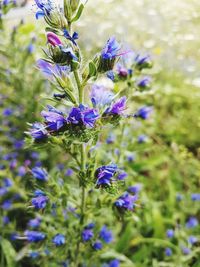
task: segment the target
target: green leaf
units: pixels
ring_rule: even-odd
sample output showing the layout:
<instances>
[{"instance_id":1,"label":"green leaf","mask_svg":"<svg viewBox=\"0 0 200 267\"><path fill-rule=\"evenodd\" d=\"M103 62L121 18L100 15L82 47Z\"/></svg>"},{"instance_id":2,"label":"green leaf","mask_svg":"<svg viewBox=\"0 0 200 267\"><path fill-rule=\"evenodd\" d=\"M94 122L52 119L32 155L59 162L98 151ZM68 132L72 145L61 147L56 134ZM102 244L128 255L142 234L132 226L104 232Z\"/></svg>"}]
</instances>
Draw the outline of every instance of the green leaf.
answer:
<instances>
[{"instance_id":1,"label":"green leaf","mask_svg":"<svg viewBox=\"0 0 200 267\"><path fill-rule=\"evenodd\" d=\"M133 235L132 234L132 224L130 223L128 224L127 224L117 244L116 245L116 250L122 253L124 253L127 249L129 246L129 244L131 240Z\"/></svg>"},{"instance_id":2,"label":"green leaf","mask_svg":"<svg viewBox=\"0 0 200 267\"><path fill-rule=\"evenodd\" d=\"M89 76L92 77L96 75L97 71L95 64L91 61L90 63L89 61Z\"/></svg>"},{"instance_id":3,"label":"green leaf","mask_svg":"<svg viewBox=\"0 0 200 267\"><path fill-rule=\"evenodd\" d=\"M82 3L79 7L77 12L75 16L71 21L72 22L74 22L78 20L82 14L84 7L84 6Z\"/></svg>"},{"instance_id":4,"label":"green leaf","mask_svg":"<svg viewBox=\"0 0 200 267\"><path fill-rule=\"evenodd\" d=\"M4 255L5 258L7 263L7 266L12 267L17 267L17 264L15 260L16 256L16 252L10 242L6 239L2 238L1 241L1 245Z\"/></svg>"}]
</instances>

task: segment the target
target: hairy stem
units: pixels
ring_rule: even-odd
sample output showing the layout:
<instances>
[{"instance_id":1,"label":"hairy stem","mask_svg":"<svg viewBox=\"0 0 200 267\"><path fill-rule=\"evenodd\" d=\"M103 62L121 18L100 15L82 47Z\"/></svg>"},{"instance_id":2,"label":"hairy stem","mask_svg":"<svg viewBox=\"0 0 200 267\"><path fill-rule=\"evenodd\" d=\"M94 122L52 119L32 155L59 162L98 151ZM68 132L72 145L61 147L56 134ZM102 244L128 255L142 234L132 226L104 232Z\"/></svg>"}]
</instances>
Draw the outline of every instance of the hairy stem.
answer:
<instances>
[{"instance_id":1,"label":"hairy stem","mask_svg":"<svg viewBox=\"0 0 200 267\"><path fill-rule=\"evenodd\" d=\"M77 84L79 96L79 104L83 104L84 99L83 90L83 86L82 86L78 71L76 69L74 72L74 76Z\"/></svg>"}]
</instances>

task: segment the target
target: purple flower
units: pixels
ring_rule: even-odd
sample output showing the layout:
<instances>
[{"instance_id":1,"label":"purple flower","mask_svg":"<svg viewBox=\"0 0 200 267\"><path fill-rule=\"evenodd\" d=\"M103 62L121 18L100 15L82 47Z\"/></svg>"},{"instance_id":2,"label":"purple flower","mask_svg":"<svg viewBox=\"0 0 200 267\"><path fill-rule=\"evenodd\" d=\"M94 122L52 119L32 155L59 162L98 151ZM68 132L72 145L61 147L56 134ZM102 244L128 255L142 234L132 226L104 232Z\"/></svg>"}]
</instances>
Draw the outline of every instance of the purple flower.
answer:
<instances>
[{"instance_id":1,"label":"purple flower","mask_svg":"<svg viewBox=\"0 0 200 267\"><path fill-rule=\"evenodd\" d=\"M166 232L166 236L169 238L173 238L174 236L174 230L172 229L168 229Z\"/></svg>"},{"instance_id":2,"label":"purple flower","mask_svg":"<svg viewBox=\"0 0 200 267\"><path fill-rule=\"evenodd\" d=\"M4 225L6 225L10 223L10 220L8 216L4 216L2 219L3 226Z\"/></svg>"},{"instance_id":3,"label":"purple flower","mask_svg":"<svg viewBox=\"0 0 200 267\"><path fill-rule=\"evenodd\" d=\"M68 177L72 176L74 172L73 169L69 168L68 168L65 173L65 176L69 176Z\"/></svg>"},{"instance_id":4,"label":"purple flower","mask_svg":"<svg viewBox=\"0 0 200 267\"><path fill-rule=\"evenodd\" d=\"M88 127L93 128L96 121L99 117L97 110L88 108L82 105L78 106L80 107L73 107L71 110L67 119L68 123L77 124L88 126Z\"/></svg>"},{"instance_id":5,"label":"purple flower","mask_svg":"<svg viewBox=\"0 0 200 267\"><path fill-rule=\"evenodd\" d=\"M99 236L106 244L107 242L107 244L112 242L113 238L113 236L112 231L108 230L106 226L104 225L101 230L99 234Z\"/></svg>"},{"instance_id":6,"label":"purple flower","mask_svg":"<svg viewBox=\"0 0 200 267\"><path fill-rule=\"evenodd\" d=\"M172 251L171 248L166 248L165 251L165 255L169 257L172 255Z\"/></svg>"},{"instance_id":7,"label":"purple flower","mask_svg":"<svg viewBox=\"0 0 200 267\"><path fill-rule=\"evenodd\" d=\"M141 191L142 187L142 185L140 184L136 184L133 186L131 186L128 188L128 192L132 194L137 194Z\"/></svg>"},{"instance_id":8,"label":"purple flower","mask_svg":"<svg viewBox=\"0 0 200 267\"><path fill-rule=\"evenodd\" d=\"M148 68L152 67L152 61L149 55L141 56L139 53L135 58L136 68L140 70L145 69L143 68Z\"/></svg>"},{"instance_id":9,"label":"purple flower","mask_svg":"<svg viewBox=\"0 0 200 267\"><path fill-rule=\"evenodd\" d=\"M36 197L41 196L45 196L46 195L42 190L38 189L34 191L34 196Z\"/></svg>"},{"instance_id":10,"label":"purple flower","mask_svg":"<svg viewBox=\"0 0 200 267\"><path fill-rule=\"evenodd\" d=\"M38 196L32 199L32 201L31 201L33 206L37 209L44 209L46 206L48 199L48 197L46 196L41 195L39 196Z\"/></svg>"},{"instance_id":11,"label":"purple flower","mask_svg":"<svg viewBox=\"0 0 200 267\"><path fill-rule=\"evenodd\" d=\"M143 107L142 107L139 109L138 110L135 114L134 117L138 118L138 117L145 120L149 118L153 110L154 109L150 106L145 106Z\"/></svg>"},{"instance_id":12,"label":"purple flower","mask_svg":"<svg viewBox=\"0 0 200 267\"><path fill-rule=\"evenodd\" d=\"M29 242L38 242L45 239L45 237L46 237L44 233L39 232L35 231L32 231L26 230L24 233L25 236Z\"/></svg>"},{"instance_id":13,"label":"purple flower","mask_svg":"<svg viewBox=\"0 0 200 267\"><path fill-rule=\"evenodd\" d=\"M65 76L69 73L70 69L70 67L68 66L60 66L56 64L56 65L51 64L48 62L42 59L39 59L37 62L37 66L44 75L48 78L52 78L55 76L61 76L59 77Z\"/></svg>"},{"instance_id":14,"label":"purple flower","mask_svg":"<svg viewBox=\"0 0 200 267\"><path fill-rule=\"evenodd\" d=\"M135 159L135 154L129 154L127 157L128 162L133 162Z\"/></svg>"},{"instance_id":15,"label":"purple flower","mask_svg":"<svg viewBox=\"0 0 200 267\"><path fill-rule=\"evenodd\" d=\"M132 211L133 210L135 206L135 202L138 198L138 196L136 195L131 195L127 192L126 192L116 200L114 204L117 208L124 210L128 210Z\"/></svg>"},{"instance_id":16,"label":"purple flower","mask_svg":"<svg viewBox=\"0 0 200 267\"><path fill-rule=\"evenodd\" d=\"M107 42L104 48L101 53L102 58L105 59L112 59L117 57L118 55L119 50L120 52L121 47L117 41L116 41L115 37L111 37Z\"/></svg>"},{"instance_id":17,"label":"purple flower","mask_svg":"<svg viewBox=\"0 0 200 267\"><path fill-rule=\"evenodd\" d=\"M52 240L52 241L56 246L60 246L65 244L65 236L61 234L58 234L54 236Z\"/></svg>"},{"instance_id":18,"label":"purple flower","mask_svg":"<svg viewBox=\"0 0 200 267\"><path fill-rule=\"evenodd\" d=\"M145 76L147 77L144 77L137 81L137 86L141 88L145 88L150 87L151 82L151 78L149 76Z\"/></svg>"},{"instance_id":19,"label":"purple flower","mask_svg":"<svg viewBox=\"0 0 200 267\"><path fill-rule=\"evenodd\" d=\"M191 200L194 201L200 201L200 193L195 193L191 194Z\"/></svg>"},{"instance_id":20,"label":"purple flower","mask_svg":"<svg viewBox=\"0 0 200 267\"><path fill-rule=\"evenodd\" d=\"M13 114L13 110L10 108L6 108L5 110L4 108L2 115L6 117L12 115Z\"/></svg>"},{"instance_id":21,"label":"purple flower","mask_svg":"<svg viewBox=\"0 0 200 267\"><path fill-rule=\"evenodd\" d=\"M186 227L188 228L192 228L197 226L199 224L197 218L195 217L190 217L186 223Z\"/></svg>"},{"instance_id":22,"label":"purple flower","mask_svg":"<svg viewBox=\"0 0 200 267\"><path fill-rule=\"evenodd\" d=\"M126 172L122 172L118 174L116 178L118 179L116 180L125 180L123 179L127 178L128 174Z\"/></svg>"},{"instance_id":23,"label":"purple flower","mask_svg":"<svg viewBox=\"0 0 200 267\"><path fill-rule=\"evenodd\" d=\"M139 135L138 138L138 142L139 144L147 142L148 138L147 136L143 134L144 135Z\"/></svg>"},{"instance_id":24,"label":"purple flower","mask_svg":"<svg viewBox=\"0 0 200 267\"><path fill-rule=\"evenodd\" d=\"M7 187L11 187L13 183L11 179L7 178L4 178L3 181L4 186Z\"/></svg>"},{"instance_id":25,"label":"purple flower","mask_svg":"<svg viewBox=\"0 0 200 267\"><path fill-rule=\"evenodd\" d=\"M15 149L19 149L23 148L24 144L24 140L16 140L14 143L14 147Z\"/></svg>"},{"instance_id":26,"label":"purple flower","mask_svg":"<svg viewBox=\"0 0 200 267\"><path fill-rule=\"evenodd\" d=\"M119 267L120 265L120 261L117 259L115 259L109 262L109 267Z\"/></svg>"},{"instance_id":27,"label":"purple flower","mask_svg":"<svg viewBox=\"0 0 200 267\"><path fill-rule=\"evenodd\" d=\"M194 236L189 236L188 239L188 243L192 245L196 243L197 241L198 243L198 238Z\"/></svg>"},{"instance_id":28,"label":"purple flower","mask_svg":"<svg viewBox=\"0 0 200 267\"><path fill-rule=\"evenodd\" d=\"M190 248L186 247L182 247L182 251L184 255L189 255L191 251Z\"/></svg>"},{"instance_id":29,"label":"purple flower","mask_svg":"<svg viewBox=\"0 0 200 267\"><path fill-rule=\"evenodd\" d=\"M24 166L20 166L18 169L18 175L22 177L26 174L26 168Z\"/></svg>"},{"instance_id":30,"label":"purple flower","mask_svg":"<svg viewBox=\"0 0 200 267\"><path fill-rule=\"evenodd\" d=\"M93 249L97 251L102 249L103 245L102 245L101 241L97 241L92 245Z\"/></svg>"},{"instance_id":31,"label":"purple flower","mask_svg":"<svg viewBox=\"0 0 200 267\"><path fill-rule=\"evenodd\" d=\"M102 185L110 185L112 181L112 179L114 176L118 168L117 169L117 165L113 164L109 164L111 165L103 166L101 167L96 170L97 185L99 186Z\"/></svg>"},{"instance_id":32,"label":"purple flower","mask_svg":"<svg viewBox=\"0 0 200 267\"><path fill-rule=\"evenodd\" d=\"M126 78L129 74L129 70L121 64L117 64L116 70L119 77L124 78Z\"/></svg>"},{"instance_id":33,"label":"purple flower","mask_svg":"<svg viewBox=\"0 0 200 267\"><path fill-rule=\"evenodd\" d=\"M56 46L62 45L62 43L58 36L54 33L52 32L48 32L47 35L47 39L48 43L49 43L53 46L55 47Z\"/></svg>"},{"instance_id":34,"label":"purple flower","mask_svg":"<svg viewBox=\"0 0 200 267\"><path fill-rule=\"evenodd\" d=\"M31 172L34 178L35 178L42 181L47 181L48 179L48 174L46 170L42 168L38 167L33 167L35 168L32 168Z\"/></svg>"},{"instance_id":35,"label":"purple flower","mask_svg":"<svg viewBox=\"0 0 200 267\"><path fill-rule=\"evenodd\" d=\"M66 123L66 121L63 115L63 113L56 109L50 106L48 106L48 111L42 111L41 114L44 118L46 123L49 130L54 132L60 130Z\"/></svg>"},{"instance_id":36,"label":"purple flower","mask_svg":"<svg viewBox=\"0 0 200 267\"><path fill-rule=\"evenodd\" d=\"M28 225L30 227L34 228L38 228L40 226L41 222L41 218L37 218L29 220Z\"/></svg>"},{"instance_id":37,"label":"purple flower","mask_svg":"<svg viewBox=\"0 0 200 267\"><path fill-rule=\"evenodd\" d=\"M110 134L106 140L106 143L109 144L113 144L116 138L115 135L111 134Z\"/></svg>"},{"instance_id":38,"label":"purple flower","mask_svg":"<svg viewBox=\"0 0 200 267\"><path fill-rule=\"evenodd\" d=\"M8 210L12 207L12 203L11 200L5 200L2 204L1 206L3 208L1 209Z\"/></svg>"},{"instance_id":39,"label":"purple flower","mask_svg":"<svg viewBox=\"0 0 200 267\"><path fill-rule=\"evenodd\" d=\"M42 123L36 122L32 124L32 127L29 132L32 137L37 140L43 139L46 138L48 133L45 126Z\"/></svg>"},{"instance_id":40,"label":"purple flower","mask_svg":"<svg viewBox=\"0 0 200 267\"><path fill-rule=\"evenodd\" d=\"M7 193L7 189L4 187L0 187L0 196L2 196L6 194Z\"/></svg>"},{"instance_id":41,"label":"purple flower","mask_svg":"<svg viewBox=\"0 0 200 267\"><path fill-rule=\"evenodd\" d=\"M83 242L86 242L92 239L94 235L92 230L90 229L84 229L82 232L82 238Z\"/></svg>"},{"instance_id":42,"label":"purple flower","mask_svg":"<svg viewBox=\"0 0 200 267\"><path fill-rule=\"evenodd\" d=\"M126 100L127 100L125 96L123 97L122 97L116 102L108 109L107 109L106 113L112 114L121 115L126 108Z\"/></svg>"},{"instance_id":43,"label":"purple flower","mask_svg":"<svg viewBox=\"0 0 200 267\"><path fill-rule=\"evenodd\" d=\"M105 106L110 104L113 99L114 95L112 92L105 87L100 85L93 85L90 96L91 98L92 103L94 107L99 107L101 108Z\"/></svg>"}]
</instances>

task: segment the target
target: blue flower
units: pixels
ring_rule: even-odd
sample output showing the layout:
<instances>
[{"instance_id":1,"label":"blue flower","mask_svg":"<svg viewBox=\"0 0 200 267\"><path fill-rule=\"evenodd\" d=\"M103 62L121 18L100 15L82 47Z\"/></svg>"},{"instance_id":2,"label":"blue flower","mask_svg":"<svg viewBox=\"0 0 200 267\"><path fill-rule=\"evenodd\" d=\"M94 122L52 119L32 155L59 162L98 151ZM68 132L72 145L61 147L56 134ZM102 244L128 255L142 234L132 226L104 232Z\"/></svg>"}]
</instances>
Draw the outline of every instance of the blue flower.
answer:
<instances>
[{"instance_id":1,"label":"blue flower","mask_svg":"<svg viewBox=\"0 0 200 267\"><path fill-rule=\"evenodd\" d=\"M20 166L18 169L18 175L22 177L26 174L26 168L24 166Z\"/></svg>"},{"instance_id":2,"label":"blue flower","mask_svg":"<svg viewBox=\"0 0 200 267\"><path fill-rule=\"evenodd\" d=\"M147 142L148 138L146 135L142 134L143 135L139 135L138 138L138 142L139 144Z\"/></svg>"},{"instance_id":3,"label":"blue flower","mask_svg":"<svg viewBox=\"0 0 200 267\"><path fill-rule=\"evenodd\" d=\"M11 200L5 200L2 204L1 206L3 208L1 209L8 210L12 207L12 203Z\"/></svg>"},{"instance_id":4,"label":"blue flower","mask_svg":"<svg viewBox=\"0 0 200 267\"><path fill-rule=\"evenodd\" d=\"M48 129L49 130L53 132L60 130L66 123L66 121L63 115L63 113L53 107L49 106L48 107L48 111L42 111L41 114L44 117L46 125L47 125Z\"/></svg>"},{"instance_id":5,"label":"blue flower","mask_svg":"<svg viewBox=\"0 0 200 267\"><path fill-rule=\"evenodd\" d=\"M169 257L172 255L172 251L171 248L166 248L165 251L165 255Z\"/></svg>"},{"instance_id":6,"label":"blue flower","mask_svg":"<svg viewBox=\"0 0 200 267\"><path fill-rule=\"evenodd\" d=\"M113 144L116 138L115 135L114 135L111 133L106 140L106 143L109 144Z\"/></svg>"},{"instance_id":7,"label":"blue flower","mask_svg":"<svg viewBox=\"0 0 200 267\"><path fill-rule=\"evenodd\" d=\"M116 115L121 115L126 108L126 96L122 97L114 103L111 107L106 110L106 113Z\"/></svg>"},{"instance_id":8,"label":"blue flower","mask_svg":"<svg viewBox=\"0 0 200 267\"><path fill-rule=\"evenodd\" d=\"M41 196L45 196L46 195L42 190L38 189L34 191L34 196L36 197Z\"/></svg>"},{"instance_id":9,"label":"blue flower","mask_svg":"<svg viewBox=\"0 0 200 267\"><path fill-rule=\"evenodd\" d=\"M46 236L45 235L45 234L41 232L33 231L26 230L24 233L25 236L29 242L38 242L44 240Z\"/></svg>"},{"instance_id":10,"label":"blue flower","mask_svg":"<svg viewBox=\"0 0 200 267\"><path fill-rule=\"evenodd\" d=\"M127 192L126 192L116 200L114 204L116 207L122 210L128 210L132 211L133 210L135 206L135 202L138 198L138 196L136 195L131 195Z\"/></svg>"},{"instance_id":11,"label":"blue flower","mask_svg":"<svg viewBox=\"0 0 200 267\"><path fill-rule=\"evenodd\" d=\"M3 215L2 220L3 225L6 225L10 223L10 220L8 216L4 216Z\"/></svg>"},{"instance_id":12,"label":"blue flower","mask_svg":"<svg viewBox=\"0 0 200 267\"><path fill-rule=\"evenodd\" d=\"M65 236L61 234L58 234L54 236L52 240L52 241L56 246L60 246L65 244Z\"/></svg>"},{"instance_id":13,"label":"blue flower","mask_svg":"<svg viewBox=\"0 0 200 267\"><path fill-rule=\"evenodd\" d=\"M200 193L195 193L191 194L191 200L194 201L200 201Z\"/></svg>"},{"instance_id":14,"label":"blue flower","mask_svg":"<svg viewBox=\"0 0 200 267\"><path fill-rule=\"evenodd\" d=\"M99 167L96 171L97 185L110 185L112 181L112 179L114 176L117 170L118 170L117 165L113 164L110 164L110 165Z\"/></svg>"},{"instance_id":15,"label":"blue flower","mask_svg":"<svg viewBox=\"0 0 200 267\"><path fill-rule=\"evenodd\" d=\"M82 105L78 106L80 107L73 107L71 110L67 119L68 123L75 124L83 125L87 126L91 128L93 128L96 121L99 117L97 110L88 108Z\"/></svg>"},{"instance_id":16,"label":"blue flower","mask_svg":"<svg viewBox=\"0 0 200 267\"><path fill-rule=\"evenodd\" d=\"M121 172L117 175L116 179L117 177L117 180L125 180L123 179L127 178L128 174L125 172Z\"/></svg>"},{"instance_id":17,"label":"blue flower","mask_svg":"<svg viewBox=\"0 0 200 267\"><path fill-rule=\"evenodd\" d=\"M40 195L42 196L38 196L32 199L32 201L31 201L33 206L37 209L44 209L46 206L48 199L48 197L46 196Z\"/></svg>"},{"instance_id":18,"label":"blue flower","mask_svg":"<svg viewBox=\"0 0 200 267\"><path fill-rule=\"evenodd\" d=\"M39 9L40 10L36 12L36 19L40 19L38 18L43 17L46 15L51 15L49 14L53 11L54 7L53 2L52 0L35 0L35 2L37 6Z\"/></svg>"},{"instance_id":19,"label":"blue flower","mask_svg":"<svg viewBox=\"0 0 200 267\"><path fill-rule=\"evenodd\" d=\"M134 186L130 186L127 191L132 194L137 194L141 191L142 187L142 185L140 184L135 184Z\"/></svg>"},{"instance_id":20,"label":"blue flower","mask_svg":"<svg viewBox=\"0 0 200 267\"><path fill-rule=\"evenodd\" d=\"M192 245L196 243L197 241L198 243L198 238L194 236L189 236L188 239L188 243Z\"/></svg>"},{"instance_id":21,"label":"blue flower","mask_svg":"<svg viewBox=\"0 0 200 267\"><path fill-rule=\"evenodd\" d=\"M192 228L197 226L199 224L197 218L195 217L190 217L186 223L186 227L188 228Z\"/></svg>"},{"instance_id":22,"label":"blue flower","mask_svg":"<svg viewBox=\"0 0 200 267\"><path fill-rule=\"evenodd\" d=\"M64 77L69 74L70 70L70 67L68 66L62 66L55 64L57 65L54 65L42 59L39 59L37 62L37 66L44 75L48 78L53 78L55 76Z\"/></svg>"},{"instance_id":23,"label":"blue flower","mask_svg":"<svg viewBox=\"0 0 200 267\"><path fill-rule=\"evenodd\" d=\"M47 137L48 133L45 126L42 123L36 122L32 124L32 127L29 132L32 137L37 140L44 139Z\"/></svg>"},{"instance_id":24,"label":"blue flower","mask_svg":"<svg viewBox=\"0 0 200 267\"><path fill-rule=\"evenodd\" d=\"M77 46L76 42L74 41L76 40L80 37L79 36L77 32L74 32L72 36L71 36L67 30L65 29L63 30L65 38L69 40L75 45Z\"/></svg>"},{"instance_id":25,"label":"blue flower","mask_svg":"<svg viewBox=\"0 0 200 267\"><path fill-rule=\"evenodd\" d=\"M90 229L84 229L82 232L82 238L83 242L86 242L92 239L94 235L93 231Z\"/></svg>"},{"instance_id":26,"label":"blue flower","mask_svg":"<svg viewBox=\"0 0 200 267\"><path fill-rule=\"evenodd\" d=\"M114 71L111 70L107 72L107 77L114 82L115 80L115 75Z\"/></svg>"},{"instance_id":27,"label":"blue flower","mask_svg":"<svg viewBox=\"0 0 200 267\"><path fill-rule=\"evenodd\" d=\"M68 177L72 176L74 172L73 169L69 168L68 168L65 173L65 176L69 176Z\"/></svg>"},{"instance_id":28,"label":"blue flower","mask_svg":"<svg viewBox=\"0 0 200 267\"><path fill-rule=\"evenodd\" d=\"M141 56L139 53L135 58L136 68L140 70L141 70L145 68L151 68L152 66L152 61L150 56L149 55Z\"/></svg>"},{"instance_id":29,"label":"blue flower","mask_svg":"<svg viewBox=\"0 0 200 267\"><path fill-rule=\"evenodd\" d=\"M102 245L101 241L96 241L92 246L94 250L98 250L97 251L102 249L103 245Z\"/></svg>"},{"instance_id":30,"label":"blue flower","mask_svg":"<svg viewBox=\"0 0 200 267\"><path fill-rule=\"evenodd\" d=\"M106 244L107 242L107 244L112 242L113 238L113 236L112 231L108 230L106 226L104 225L101 230L99 234L99 236Z\"/></svg>"},{"instance_id":31,"label":"blue flower","mask_svg":"<svg viewBox=\"0 0 200 267\"><path fill-rule=\"evenodd\" d=\"M134 117L138 118L138 117L145 120L148 119L151 114L153 110L154 109L150 106L146 106L142 107L139 109L138 110L135 114Z\"/></svg>"},{"instance_id":32,"label":"blue flower","mask_svg":"<svg viewBox=\"0 0 200 267\"><path fill-rule=\"evenodd\" d=\"M103 86L99 85L93 85L90 96L91 98L92 103L94 107L98 107L103 108L105 106L110 104L113 99L114 95L112 92Z\"/></svg>"},{"instance_id":33,"label":"blue flower","mask_svg":"<svg viewBox=\"0 0 200 267\"><path fill-rule=\"evenodd\" d=\"M6 116L4 117L12 115L14 111L10 108L5 108L7 109L4 109L2 114L4 115L2 116Z\"/></svg>"},{"instance_id":34,"label":"blue flower","mask_svg":"<svg viewBox=\"0 0 200 267\"><path fill-rule=\"evenodd\" d=\"M186 247L182 247L182 251L184 255L189 255L191 251L190 248Z\"/></svg>"},{"instance_id":35,"label":"blue flower","mask_svg":"<svg viewBox=\"0 0 200 267\"><path fill-rule=\"evenodd\" d=\"M112 59L118 56L118 52L120 51L121 47L117 41L116 41L115 37L111 37L107 42L104 48L101 53L102 58L105 59Z\"/></svg>"},{"instance_id":36,"label":"blue flower","mask_svg":"<svg viewBox=\"0 0 200 267\"><path fill-rule=\"evenodd\" d=\"M120 265L120 261L117 259L115 259L109 262L109 267L119 267Z\"/></svg>"},{"instance_id":37,"label":"blue flower","mask_svg":"<svg viewBox=\"0 0 200 267\"><path fill-rule=\"evenodd\" d=\"M13 183L11 179L7 178L4 178L3 181L4 186L7 187L11 187Z\"/></svg>"},{"instance_id":38,"label":"blue flower","mask_svg":"<svg viewBox=\"0 0 200 267\"><path fill-rule=\"evenodd\" d=\"M31 172L34 178L35 178L42 181L47 181L48 179L48 174L46 170L42 168L38 167L33 167L35 168L32 168Z\"/></svg>"},{"instance_id":39,"label":"blue flower","mask_svg":"<svg viewBox=\"0 0 200 267\"><path fill-rule=\"evenodd\" d=\"M37 218L29 220L28 225L30 227L34 228L38 228L40 226L41 222L41 218Z\"/></svg>"},{"instance_id":40,"label":"blue flower","mask_svg":"<svg viewBox=\"0 0 200 267\"><path fill-rule=\"evenodd\" d=\"M147 77L144 77L137 81L137 86L141 88L145 88L150 87L151 82L151 78L149 76L145 76Z\"/></svg>"},{"instance_id":41,"label":"blue flower","mask_svg":"<svg viewBox=\"0 0 200 267\"><path fill-rule=\"evenodd\" d=\"M169 238L173 238L174 236L174 230L172 229L168 229L166 232L166 236Z\"/></svg>"}]
</instances>

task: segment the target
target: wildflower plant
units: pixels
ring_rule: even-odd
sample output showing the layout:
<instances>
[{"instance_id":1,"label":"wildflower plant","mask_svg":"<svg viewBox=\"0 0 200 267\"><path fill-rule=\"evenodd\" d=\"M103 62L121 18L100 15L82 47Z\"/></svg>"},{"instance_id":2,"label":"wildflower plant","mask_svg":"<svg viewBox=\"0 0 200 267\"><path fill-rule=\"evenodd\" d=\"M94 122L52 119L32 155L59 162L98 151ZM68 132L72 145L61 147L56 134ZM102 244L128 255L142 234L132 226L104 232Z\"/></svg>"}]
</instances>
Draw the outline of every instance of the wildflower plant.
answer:
<instances>
[{"instance_id":1,"label":"wildflower plant","mask_svg":"<svg viewBox=\"0 0 200 267\"><path fill-rule=\"evenodd\" d=\"M106 162L98 157L98 149L105 127L112 129L119 125L123 124L123 120L135 119L136 116L146 120L152 107L144 107L135 114L128 114L126 110L128 100L123 90L118 92L96 85L97 78L106 77L111 78L113 82L123 81L134 90L140 87L148 87L150 79L146 77L136 85L135 71L139 74L146 68L150 68L152 64L149 56L142 57L126 49L113 36L108 40L100 52L84 63L79 41L79 33L73 30L73 26L80 17L87 3L77 0L65 0L62 7L50 0L35 0L36 8L36 19L43 19L46 24L46 34L47 46L43 50L45 56L37 61L37 67L52 84L53 92L48 99L55 104L49 104L41 111L41 120L29 124L28 137L28 143L38 148L51 146L60 148L61 153L66 153L69 161L68 166L71 171L68 179L49 174L44 168L36 166L29 171L32 176L33 190L30 197L28 207L35 216L28 222L28 229L18 238L32 243L29 255L34 261L35 257L44 266L52 259L55 263L65 266L87 266L92 258L95 264L114 264L119 267L120 261L113 255L105 256L105 250L114 240L113 234L109 227L109 221L104 220L102 224L98 218L104 211L103 206L109 205L119 219L136 210L138 199L138 194L128 192L125 182L127 175L122 166L118 166L115 161ZM128 67L127 59L129 52L132 57L132 62Z\"/></svg>"}]
</instances>

